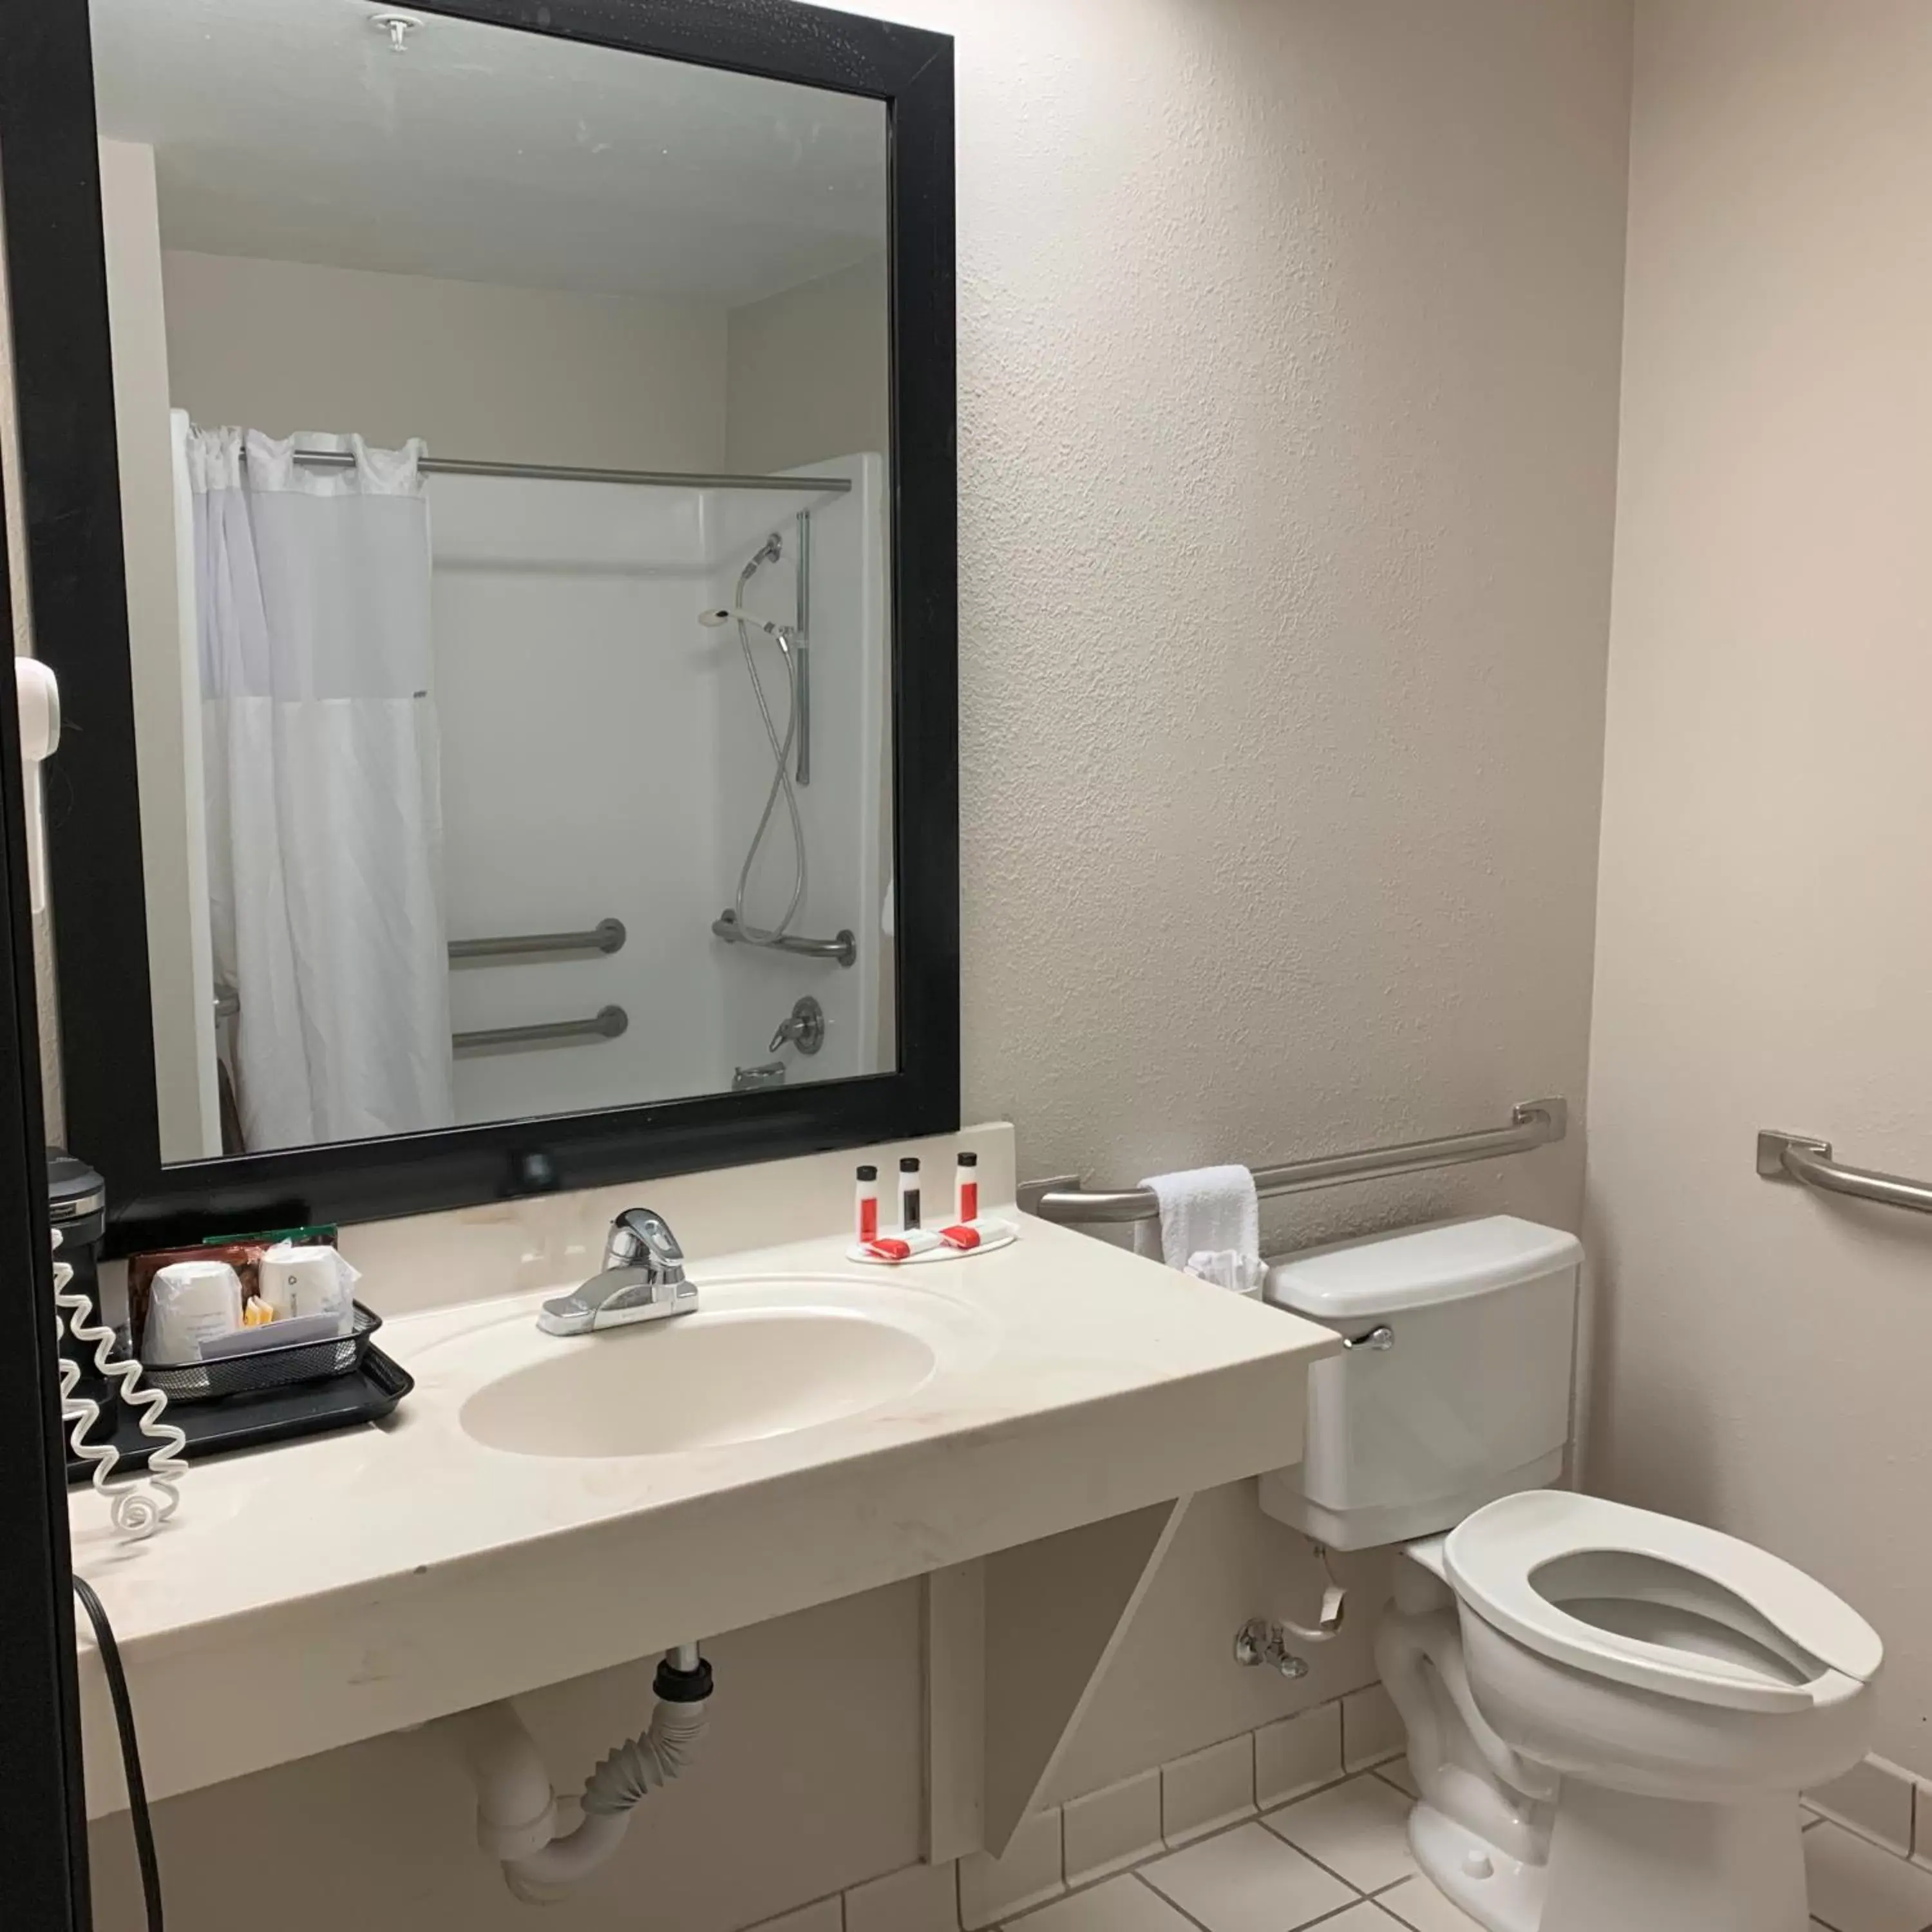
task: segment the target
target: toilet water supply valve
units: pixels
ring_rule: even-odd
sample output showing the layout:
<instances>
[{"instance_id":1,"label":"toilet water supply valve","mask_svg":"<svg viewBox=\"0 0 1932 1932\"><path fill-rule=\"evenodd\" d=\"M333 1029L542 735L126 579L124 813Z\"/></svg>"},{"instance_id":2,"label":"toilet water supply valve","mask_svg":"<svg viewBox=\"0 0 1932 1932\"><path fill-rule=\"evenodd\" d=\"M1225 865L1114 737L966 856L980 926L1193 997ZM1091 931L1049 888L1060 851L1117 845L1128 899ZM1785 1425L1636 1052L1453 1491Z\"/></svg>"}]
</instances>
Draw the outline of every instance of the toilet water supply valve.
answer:
<instances>
[{"instance_id":1,"label":"toilet water supply valve","mask_svg":"<svg viewBox=\"0 0 1932 1932\"><path fill-rule=\"evenodd\" d=\"M610 1858L625 1840L633 1811L651 1792L677 1779L694 1762L708 1729L707 1708L713 1686L711 1668L694 1643L665 1653L652 1685L658 1700L648 1730L614 1750L592 1772L580 1799L581 1821L573 1831L559 1835L558 1802L538 1749L508 1701L492 1704L442 1720L466 1758L478 1790L477 1833L479 1846L501 1862L508 1890L526 1904L556 1904Z\"/></svg>"},{"instance_id":2,"label":"toilet water supply valve","mask_svg":"<svg viewBox=\"0 0 1932 1932\"><path fill-rule=\"evenodd\" d=\"M1286 1617L1278 1621L1252 1618L1237 1634L1234 1647L1234 1660L1244 1667L1258 1667L1265 1663L1292 1679L1306 1676L1310 1666L1291 1648L1291 1640L1312 1646L1328 1642L1339 1634L1346 1617L1346 1589L1334 1576L1326 1546L1311 1542L1310 1546L1322 1572L1324 1584L1321 1609L1316 1624L1311 1628ZM1383 1324L1359 1335L1343 1336L1344 1352L1384 1354L1394 1349L1397 1339L1392 1328Z\"/></svg>"},{"instance_id":3,"label":"toilet water supply valve","mask_svg":"<svg viewBox=\"0 0 1932 1932\"><path fill-rule=\"evenodd\" d=\"M1322 1607L1317 1623L1311 1628L1285 1618L1276 1622L1258 1618L1249 1620L1237 1634L1234 1648L1234 1660L1244 1667L1271 1666L1292 1679L1306 1676L1310 1667L1306 1660L1294 1653L1290 1640L1313 1646L1331 1641L1340 1631L1346 1618L1346 1590L1334 1574L1326 1547L1312 1544L1312 1551L1322 1570L1324 1582Z\"/></svg>"}]
</instances>

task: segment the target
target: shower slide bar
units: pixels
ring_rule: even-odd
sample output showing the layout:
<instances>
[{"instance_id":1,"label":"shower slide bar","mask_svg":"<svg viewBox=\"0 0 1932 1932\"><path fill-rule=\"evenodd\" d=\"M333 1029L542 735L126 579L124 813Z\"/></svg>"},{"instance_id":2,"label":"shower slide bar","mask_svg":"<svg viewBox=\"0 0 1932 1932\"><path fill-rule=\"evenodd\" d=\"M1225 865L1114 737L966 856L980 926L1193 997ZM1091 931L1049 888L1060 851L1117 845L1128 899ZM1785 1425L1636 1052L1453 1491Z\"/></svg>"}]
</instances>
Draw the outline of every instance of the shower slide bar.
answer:
<instances>
[{"instance_id":1,"label":"shower slide bar","mask_svg":"<svg viewBox=\"0 0 1932 1932\"><path fill-rule=\"evenodd\" d=\"M614 954L622 949L627 940L627 930L621 921L614 917L604 919L591 931L506 936L451 941L447 950L452 963L496 962L544 955L586 953Z\"/></svg>"},{"instance_id":2,"label":"shower slide bar","mask_svg":"<svg viewBox=\"0 0 1932 1932\"><path fill-rule=\"evenodd\" d=\"M785 477L766 476L670 472L478 460L425 456L417 466L422 474L598 483L668 488L766 490L841 495L850 493L854 486L850 479L835 477ZM310 466L328 469L352 469L356 459L352 452L298 450L294 460Z\"/></svg>"},{"instance_id":3,"label":"shower slide bar","mask_svg":"<svg viewBox=\"0 0 1932 1932\"><path fill-rule=\"evenodd\" d=\"M1253 1171L1257 1190L1264 1197L1310 1191L1375 1178L1438 1168L1526 1152L1564 1139L1568 1125L1567 1102L1562 1098L1546 1098L1516 1105L1505 1127L1313 1158ZM1124 1225L1159 1220L1159 1203L1150 1189L1089 1192L1076 1176L1024 1184L1018 1192L1021 1208L1046 1220L1070 1225Z\"/></svg>"},{"instance_id":4,"label":"shower slide bar","mask_svg":"<svg viewBox=\"0 0 1932 1932\"><path fill-rule=\"evenodd\" d=\"M452 1035L452 1047L458 1055L468 1057L590 1039L614 1040L628 1031L628 1018L623 1007L609 1004L593 1016L580 1019L459 1033Z\"/></svg>"},{"instance_id":5,"label":"shower slide bar","mask_svg":"<svg viewBox=\"0 0 1932 1932\"><path fill-rule=\"evenodd\" d=\"M1932 1214L1932 1183L1844 1165L1835 1160L1831 1142L1774 1131L1760 1131L1756 1145L1756 1171L1760 1177L1770 1180L1794 1183L1814 1190L1924 1214Z\"/></svg>"},{"instance_id":6,"label":"shower slide bar","mask_svg":"<svg viewBox=\"0 0 1932 1932\"><path fill-rule=\"evenodd\" d=\"M788 934L771 938L753 938L741 928L734 911L728 908L712 925L712 935L728 944L742 944L809 958L834 960L843 968L850 968L856 962L856 938L850 929L842 930L833 940L808 939Z\"/></svg>"}]
</instances>

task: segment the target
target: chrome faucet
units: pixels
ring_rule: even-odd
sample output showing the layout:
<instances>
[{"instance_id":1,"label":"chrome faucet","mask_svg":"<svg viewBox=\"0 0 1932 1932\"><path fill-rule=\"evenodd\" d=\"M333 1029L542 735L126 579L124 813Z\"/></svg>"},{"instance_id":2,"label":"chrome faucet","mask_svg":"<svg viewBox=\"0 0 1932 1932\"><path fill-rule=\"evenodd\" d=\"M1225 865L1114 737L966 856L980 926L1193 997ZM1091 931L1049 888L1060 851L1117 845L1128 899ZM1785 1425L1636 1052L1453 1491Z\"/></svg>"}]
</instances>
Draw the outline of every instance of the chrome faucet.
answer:
<instances>
[{"instance_id":1,"label":"chrome faucet","mask_svg":"<svg viewBox=\"0 0 1932 1932\"><path fill-rule=\"evenodd\" d=\"M552 1335L570 1336L692 1313L699 1306L699 1288L686 1276L683 1252L664 1218L647 1208L631 1208L610 1224L602 1271L572 1293L545 1303L538 1318L539 1328Z\"/></svg>"}]
</instances>

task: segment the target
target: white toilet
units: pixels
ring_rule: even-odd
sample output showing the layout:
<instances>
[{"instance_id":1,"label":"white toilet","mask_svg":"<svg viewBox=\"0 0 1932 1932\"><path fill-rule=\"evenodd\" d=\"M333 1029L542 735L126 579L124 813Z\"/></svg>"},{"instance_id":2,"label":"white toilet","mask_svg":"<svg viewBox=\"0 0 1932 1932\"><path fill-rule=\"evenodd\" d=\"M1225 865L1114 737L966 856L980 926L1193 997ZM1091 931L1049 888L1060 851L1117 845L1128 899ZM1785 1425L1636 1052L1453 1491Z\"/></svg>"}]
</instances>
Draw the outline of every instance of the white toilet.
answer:
<instances>
[{"instance_id":1,"label":"white toilet","mask_svg":"<svg viewBox=\"0 0 1932 1932\"><path fill-rule=\"evenodd\" d=\"M1408 1824L1414 1854L1434 1882L1481 1926L1504 1932L1808 1932L1798 1793L1850 1770L1865 1754L1882 1646L1865 1621L1809 1576L1756 1548L1701 1526L1543 1486L1558 1478L1565 1455L1580 1245L1570 1235L1506 1216L1439 1226L1305 1252L1270 1270L1268 1299L1339 1330L1354 1346L1312 1370L1305 1460L1261 1479L1263 1508L1331 1549L1406 1546L1376 1651L1384 1682L1408 1727L1409 1766L1421 1796Z\"/></svg>"}]
</instances>

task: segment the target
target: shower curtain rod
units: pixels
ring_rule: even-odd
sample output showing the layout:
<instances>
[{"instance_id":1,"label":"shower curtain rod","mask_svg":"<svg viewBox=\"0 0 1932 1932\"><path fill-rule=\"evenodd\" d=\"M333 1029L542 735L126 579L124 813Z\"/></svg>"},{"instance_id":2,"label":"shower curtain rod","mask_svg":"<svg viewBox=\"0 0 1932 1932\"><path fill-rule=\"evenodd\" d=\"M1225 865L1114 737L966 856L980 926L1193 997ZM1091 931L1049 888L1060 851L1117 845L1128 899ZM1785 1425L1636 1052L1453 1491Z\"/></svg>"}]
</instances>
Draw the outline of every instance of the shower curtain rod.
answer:
<instances>
[{"instance_id":1,"label":"shower curtain rod","mask_svg":"<svg viewBox=\"0 0 1932 1932\"><path fill-rule=\"evenodd\" d=\"M830 494L849 494L854 486L848 478L665 472L482 461L425 456L418 466L425 474L591 482L649 487L818 492ZM352 468L356 458L351 452L296 450L296 461L327 468Z\"/></svg>"}]
</instances>

